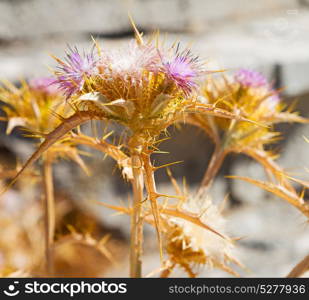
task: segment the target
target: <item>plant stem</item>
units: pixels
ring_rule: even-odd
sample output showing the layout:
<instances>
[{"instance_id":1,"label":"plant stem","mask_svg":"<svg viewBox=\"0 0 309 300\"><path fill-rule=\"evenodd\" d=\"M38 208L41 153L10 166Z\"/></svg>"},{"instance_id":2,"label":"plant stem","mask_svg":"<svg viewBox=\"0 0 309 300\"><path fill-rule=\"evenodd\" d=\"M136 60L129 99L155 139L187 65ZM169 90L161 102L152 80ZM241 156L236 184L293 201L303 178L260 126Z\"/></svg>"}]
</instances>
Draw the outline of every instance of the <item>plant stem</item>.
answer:
<instances>
[{"instance_id":1,"label":"plant stem","mask_svg":"<svg viewBox=\"0 0 309 300\"><path fill-rule=\"evenodd\" d=\"M142 264L141 257L142 253L143 233L142 205L143 199L144 180L143 179L143 167L142 162L139 151L134 150L131 154L131 159L133 174L132 186L133 190L133 212L131 216L131 233L130 256L130 277L135 278L140 278L142 275Z\"/></svg>"},{"instance_id":2,"label":"plant stem","mask_svg":"<svg viewBox=\"0 0 309 300\"><path fill-rule=\"evenodd\" d=\"M54 238L55 226L55 210L54 195L54 191L52 173L52 163L47 154L43 161L43 178L44 182L45 204L45 248L46 266L46 270L47 274L51 275L53 271L52 269L53 265L52 258L52 247Z\"/></svg>"},{"instance_id":3,"label":"plant stem","mask_svg":"<svg viewBox=\"0 0 309 300\"><path fill-rule=\"evenodd\" d=\"M151 162L150 158L150 154L144 152L142 155L143 163L145 174L145 185L151 205L154 218L157 235L159 246L161 263L163 260L163 249L161 236L160 229L161 226L160 217L159 211L157 203L158 194L157 192L154 174L154 169Z\"/></svg>"},{"instance_id":4,"label":"plant stem","mask_svg":"<svg viewBox=\"0 0 309 300\"><path fill-rule=\"evenodd\" d=\"M167 268L161 272L160 277L161 278L168 278L173 270L175 266L175 264L173 264L168 268Z\"/></svg>"},{"instance_id":5,"label":"plant stem","mask_svg":"<svg viewBox=\"0 0 309 300\"><path fill-rule=\"evenodd\" d=\"M209 189L222 164L227 154L227 152L219 146L217 147L216 147L212 155L210 162L206 171L199 189L197 193L198 196L200 196Z\"/></svg>"}]
</instances>

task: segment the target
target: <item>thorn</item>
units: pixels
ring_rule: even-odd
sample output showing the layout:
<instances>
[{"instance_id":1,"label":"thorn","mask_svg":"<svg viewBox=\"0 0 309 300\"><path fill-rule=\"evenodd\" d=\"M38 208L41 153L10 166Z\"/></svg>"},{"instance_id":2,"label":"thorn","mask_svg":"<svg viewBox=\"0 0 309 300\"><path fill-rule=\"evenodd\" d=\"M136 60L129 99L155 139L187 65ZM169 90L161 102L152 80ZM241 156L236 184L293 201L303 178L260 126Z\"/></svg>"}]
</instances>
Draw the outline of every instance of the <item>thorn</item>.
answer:
<instances>
[{"instance_id":1,"label":"thorn","mask_svg":"<svg viewBox=\"0 0 309 300\"><path fill-rule=\"evenodd\" d=\"M152 153L159 154L169 154L169 152L163 151L155 151Z\"/></svg>"},{"instance_id":2,"label":"thorn","mask_svg":"<svg viewBox=\"0 0 309 300\"><path fill-rule=\"evenodd\" d=\"M102 140L105 140L109 137L115 132L113 131L110 132L106 134L102 137Z\"/></svg>"},{"instance_id":3,"label":"thorn","mask_svg":"<svg viewBox=\"0 0 309 300\"><path fill-rule=\"evenodd\" d=\"M172 198L182 200L185 198L182 196L171 195L163 194L158 193L157 196L158 194L157 199L159 197Z\"/></svg>"},{"instance_id":4,"label":"thorn","mask_svg":"<svg viewBox=\"0 0 309 300\"><path fill-rule=\"evenodd\" d=\"M131 25L133 28L135 34L135 38L137 42L139 45L143 45L144 43L142 37L142 33L139 32L132 17L130 13L128 13L128 15Z\"/></svg>"},{"instance_id":5,"label":"thorn","mask_svg":"<svg viewBox=\"0 0 309 300\"><path fill-rule=\"evenodd\" d=\"M61 121L65 121L67 119L55 111L51 109L49 110L52 115L57 118Z\"/></svg>"},{"instance_id":6,"label":"thorn","mask_svg":"<svg viewBox=\"0 0 309 300\"><path fill-rule=\"evenodd\" d=\"M166 164L159 166L156 167L156 166L153 167L153 171L154 169L155 171L162 168L168 167L172 165L178 164L183 162L185 161L177 161L175 162Z\"/></svg>"},{"instance_id":7,"label":"thorn","mask_svg":"<svg viewBox=\"0 0 309 300\"><path fill-rule=\"evenodd\" d=\"M96 47L99 58L101 56L102 52L101 48L97 40L91 35L91 38L94 43L95 47Z\"/></svg>"}]
</instances>

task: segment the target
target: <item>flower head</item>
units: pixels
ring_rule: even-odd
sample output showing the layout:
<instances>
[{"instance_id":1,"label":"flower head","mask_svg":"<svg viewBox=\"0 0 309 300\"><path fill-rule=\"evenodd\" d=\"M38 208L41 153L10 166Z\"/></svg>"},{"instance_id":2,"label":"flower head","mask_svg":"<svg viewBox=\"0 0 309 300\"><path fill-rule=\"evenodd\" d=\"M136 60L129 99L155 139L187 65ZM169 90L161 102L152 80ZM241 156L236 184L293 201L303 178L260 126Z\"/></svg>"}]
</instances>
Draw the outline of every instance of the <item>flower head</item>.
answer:
<instances>
[{"instance_id":1,"label":"flower head","mask_svg":"<svg viewBox=\"0 0 309 300\"><path fill-rule=\"evenodd\" d=\"M262 149L267 144L273 143L278 139L279 135L274 129L272 125L283 122L304 122L304 120L292 111L292 107L287 109L285 104L281 101L279 92L272 87L271 83L267 82L264 76L257 72L242 69L236 72L233 77L219 77L206 81L201 91L201 95L211 104L216 104L216 107L232 112L237 112L246 116L246 118L253 122L235 122L230 130L232 121L216 117L214 120L218 130L228 133L229 137L225 146L228 151L240 153L242 149L250 147L256 149ZM220 138L214 129L205 122L199 120L201 116L194 116L193 118L209 135L216 143Z\"/></svg>"},{"instance_id":2,"label":"flower head","mask_svg":"<svg viewBox=\"0 0 309 300\"><path fill-rule=\"evenodd\" d=\"M29 83L22 81L19 89L9 82L5 82L0 88L0 98L5 104L2 108L6 115L8 122L7 133L10 133L15 127L20 126L36 133L41 132L45 133L54 129L62 121L55 116L51 116L51 111L55 112L55 115L59 114L65 117L71 113L65 105L64 97L54 85L50 85L54 82L51 78L37 78L39 79L30 80Z\"/></svg>"},{"instance_id":3,"label":"flower head","mask_svg":"<svg viewBox=\"0 0 309 300\"><path fill-rule=\"evenodd\" d=\"M151 45L139 45L135 40L131 40L129 44L123 47L117 49L113 49L108 52L104 52L101 57L99 61L98 66L102 73L107 76L116 77L120 77L124 79L130 77L134 76L138 80L142 75L145 70L153 70L158 62L159 58L158 54L155 48Z\"/></svg>"},{"instance_id":4,"label":"flower head","mask_svg":"<svg viewBox=\"0 0 309 300\"><path fill-rule=\"evenodd\" d=\"M39 78L31 79L28 84L31 89L43 92L47 94L53 94L59 92L59 89L54 85L55 79L50 77L41 77Z\"/></svg>"},{"instance_id":5,"label":"flower head","mask_svg":"<svg viewBox=\"0 0 309 300\"><path fill-rule=\"evenodd\" d=\"M226 226L225 221L218 208L214 205L210 199L206 199L206 201L200 201L197 199L188 199L182 206L180 210L192 216L199 216L199 221L216 231L207 230L207 229L183 218L179 218L170 217L167 221L167 228L165 236L165 244L167 253L172 264L182 266L193 278L195 275L193 270L193 266L206 265L209 267L215 267L236 275L236 273L229 267L229 262L238 262L232 255L234 246L230 239L225 236Z\"/></svg>"},{"instance_id":6,"label":"flower head","mask_svg":"<svg viewBox=\"0 0 309 300\"><path fill-rule=\"evenodd\" d=\"M197 57L192 56L190 50L186 50L180 53L179 52L179 43L178 45L175 54L172 58L168 60L162 57L162 66L161 70L166 73L169 78L174 81L179 88L182 89L185 94L191 93L193 89L197 87L197 80L202 73L202 70Z\"/></svg>"},{"instance_id":7,"label":"flower head","mask_svg":"<svg viewBox=\"0 0 309 300\"><path fill-rule=\"evenodd\" d=\"M155 44L150 41L146 43L141 43L136 41L132 41L126 45L128 46L117 49L113 49L102 52L97 63L97 74L86 79L88 90L84 88L80 97L74 100L82 110L93 111L102 111L111 119L116 119L132 129L133 132L139 131L142 132L141 128L146 127L148 131L153 130L157 132L162 129L163 124L167 124L175 115L183 109L189 94L197 85L197 80L202 72L200 65L197 58L192 56L191 51L187 50L179 53L179 45L173 55L168 51L164 51L161 46ZM147 136L155 136L153 132Z\"/></svg>"},{"instance_id":8,"label":"flower head","mask_svg":"<svg viewBox=\"0 0 309 300\"><path fill-rule=\"evenodd\" d=\"M195 58L188 49L179 53L179 45L172 56L170 51L165 51L161 45L150 40L146 42L139 40L130 42L123 48L100 51L100 46L96 43L99 58L95 60L92 54L81 56L75 47L67 56L65 61L57 60L60 65L57 73L57 82L70 100L81 111L86 111L116 121L129 128L133 132L140 132L152 140L171 123L171 120L177 117L184 111L185 107L192 105L193 101L187 96L197 85L197 81L202 73L201 66L196 56ZM73 95L77 97L69 97Z\"/></svg>"},{"instance_id":9,"label":"flower head","mask_svg":"<svg viewBox=\"0 0 309 300\"><path fill-rule=\"evenodd\" d=\"M62 89L67 97L68 98L75 93L81 90L84 84L86 77L90 77L92 75L96 72L96 62L93 51L89 53L80 54L77 48L70 48L66 55L65 62L57 58L56 59L60 65L55 73L57 77L54 83L58 84L60 89Z\"/></svg>"},{"instance_id":10,"label":"flower head","mask_svg":"<svg viewBox=\"0 0 309 300\"><path fill-rule=\"evenodd\" d=\"M234 75L234 82L238 83L241 87L245 87L247 88L246 92L242 92L236 102L238 102L250 115L254 116L258 116L257 120L262 118L263 116L267 116L275 113L279 103L280 99L278 92L274 90L272 86L261 73L254 71L246 69L239 69ZM239 87L240 86L236 87L236 92Z\"/></svg>"},{"instance_id":11,"label":"flower head","mask_svg":"<svg viewBox=\"0 0 309 300\"><path fill-rule=\"evenodd\" d=\"M55 93L49 92L54 90L56 86L50 86L53 81L49 78L38 78L40 79L30 80L30 84L22 80L20 87L17 87L5 80L0 87L0 100L5 103L1 108L5 114L5 119L7 122L7 128L6 133L10 134L14 128L21 127L34 137L38 138L42 138L57 128L62 123L64 119L68 118L72 115L73 111L72 107L66 105L64 95L58 92ZM49 149L49 158L53 159L65 157L77 162L85 171L86 169L79 155L79 151L76 147L69 134L61 136L66 138L56 140L54 144Z\"/></svg>"},{"instance_id":12,"label":"flower head","mask_svg":"<svg viewBox=\"0 0 309 300\"><path fill-rule=\"evenodd\" d=\"M268 83L265 77L260 73L252 70L245 69L241 69L237 71L234 76L235 81L237 82L244 87L251 87L255 88L262 87L267 87L268 85Z\"/></svg>"}]
</instances>

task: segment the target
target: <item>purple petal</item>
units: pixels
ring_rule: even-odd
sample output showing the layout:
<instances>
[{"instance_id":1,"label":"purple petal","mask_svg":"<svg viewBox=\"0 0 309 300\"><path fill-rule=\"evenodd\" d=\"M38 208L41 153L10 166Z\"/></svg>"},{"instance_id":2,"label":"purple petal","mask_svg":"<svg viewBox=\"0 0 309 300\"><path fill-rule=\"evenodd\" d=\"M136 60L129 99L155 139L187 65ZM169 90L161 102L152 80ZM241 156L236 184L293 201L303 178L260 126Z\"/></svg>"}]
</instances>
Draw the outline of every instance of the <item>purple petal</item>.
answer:
<instances>
[{"instance_id":1,"label":"purple petal","mask_svg":"<svg viewBox=\"0 0 309 300\"><path fill-rule=\"evenodd\" d=\"M268 83L265 77L260 73L252 70L244 69L240 69L235 73L234 78L236 82L245 87L251 87L255 88L262 87L267 87L268 85Z\"/></svg>"}]
</instances>

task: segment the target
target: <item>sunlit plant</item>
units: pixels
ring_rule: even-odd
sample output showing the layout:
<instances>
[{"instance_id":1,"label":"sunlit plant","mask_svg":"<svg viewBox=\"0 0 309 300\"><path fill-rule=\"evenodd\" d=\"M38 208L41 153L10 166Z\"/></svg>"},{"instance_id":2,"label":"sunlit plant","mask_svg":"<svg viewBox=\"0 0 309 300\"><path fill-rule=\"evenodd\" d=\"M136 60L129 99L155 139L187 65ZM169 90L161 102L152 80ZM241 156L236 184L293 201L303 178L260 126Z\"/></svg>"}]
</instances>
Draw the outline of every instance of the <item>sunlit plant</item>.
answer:
<instances>
[{"instance_id":1,"label":"sunlit plant","mask_svg":"<svg viewBox=\"0 0 309 300\"><path fill-rule=\"evenodd\" d=\"M39 148L26 163L15 179L31 164L69 135L86 144L105 150L115 158L120 166L125 167L124 172L132 184L133 194L133 208L131 216L131 240L130 273L132 277L141 277L141 259L143 239L143 224L144 188L147 192L147 198L151 205L151 209L158 238L160 252L162 257L161 219L157 201L159 197L167 197L158 192L155 184L154 173L158 167L153 166L149 156L156 151L161 139L160 135L166 131L169 126L186 117L187 113L197 113L232 119L246 120L240 114L236 115L214 105L196 101L199 82L208 72L203 62L187 48L181 49L179 43L166 48L156 36L147 41L143 40L141 35L134 26L137 38L124 47L114 50L102 50L97 42L90 53L81 52L76 48L70 48L67 52L64 60L55 57L58 64L55 74L54 84L62 91L66 99L61 99L76 111L70 115L63 115L58 118L59 125L48 133ZM98 142L81 135L70 134L71 130L90 120L112 121L122 125L127 138L118 147L114 145L108 145L104 137Z\"/></svg>"},{"instance_id":2,"label":"sunlit plant","mask_svg":"<svg viewBox=\"0 0 309 300\"><path fill-rule=\"evenodd\" d=\"M147 276L151 276L160 273L161 278L169 277L177 267L182 269L188 276L192 278L196 277L203 267L216 268L235 276L239 276L232 266L238 266L244 269L244 267L235 257L235 253L234 248L236 239L231 238L226 234L227 230L226 221L222 213L224 201L220 206L215 205L209 197L203 198L192 198L189 193L185 184L183 190L179 185L169 169L167 169L168 174L175 189L176 195L172 201L166 199L163 203L159 203L158 206L161 218L161 225L163 245L164 252L166 253L166 259L160 268L153 271ZM99 204L123 214L132 215L133 211L133 207L117 206L106 203L99 202ZM145 205L143 214L146 222L152 226L155 226L150 207Z\"/></svg>"},{"instance_id":3,"label":"sunlit plant","mask_svg":"<svg viewBox=\"0 0 309 300\"><path fill-rule=\"evenodd\" d=\"M296 113L292 112L293 106L289 107L281 100L279 91L275 90L262 74L248 69L240 69L234 73L232 77L221 76L207 80L201 87L199 102L214 104L218 107L235 114L240 114L253 121L264 126L259 126L251 122L243 122L236 119L230 120L209 116L205 116L198 114L192 114L187 118L187 122L194 124L203 129L207 135L211 138L215 145L213 154L203 179L198 194L205 192L211 186L212 182L223 163L227 155L231 153L244 154L252 158L264 167L268 175L272 176L273 182L263 182L249 178L239 177L237 178L253 183L286 200L296 207L306 215L309 216L309 207L303 199L302 195L298 195L288 179L288 174L277 164L275 160L279 155L267 149L267 145L274 143L280 138L281 134L275 131L274 125L283 122L291 122L308 123L308 120L300 116Z\"/></svg>"},{"instance_id":4,"label":"sunlit plant","mask_svg":"<svg viewBox=\"0 0 309 300\"><path fill-rule=\"evenodd\" d=\"M255 184L285 199L309 217L309 209L302 196L297 194L288 174L274 162L277 155L266 149L267 145L276 141L280 134L274 130L274 125L280 122L308 122L283 104L279 94L261 74L250 70L239 70L232 76L207 77L212 71L208 70L207 65L188 48L176 43L168 47L161 42L157 34L145 41L133 24L136 38L118 49L102 49L96 40L90 52L81 51L74 47L69 47L62 59L54 57L58 64L52 77L22 83L20 89L5 81L0 91L1 100L5 103L4 109L8 123L7 134L19 125L27 130L27 135L40 138L41 144L13 179L10 185L30 166L41 158L46 200L46 248L47 264L50 265L50 251L54 237L55 220L52 172L52 165L58 158L67 157L77 162L82 168L86 168L79 155L78 145L85 145L102 152L114 159L122 170L123 177L132 184L133 200L129 206L113 206L107 203L101 204L131 217L130 247L130 277L142 277L143 227L146 222L156 229L161 260L160 277L168 277L176 267L181 267L191 278L197 275L195 267L206 266L216 267L237 276L230 263L241 265L233 255L233 239L227 236L221 209L212 203L208 194L210 186L227 155L231 153L243 153L258 161L273 178L273 182L264 182L245 177L239 178ZM215 149L197 195L193 196L181 190L169 170L168 173L175 188L176 195L166 195L158 192L155 179L155 171L173 164L154 166L150 156L154 153L160 153L159 147L169 127L184 122L201 127L215 144ZM122 126L122 139L117 143L111 141L112 132L94 136L85 135L79 126L93 120L102 121L106 126L110 121ZM96 242L88 237L88 241L98 246Z\"/></svg>"},{"instance_id":5,"label":"sunlit plant","mask_svg":"<svg viewBox=\"0 0 309 300\"><path fill-rule=\"evenodd\" d=\"M7 121L7 134L11 133L15 127L21 127L24 131L26 136L44 139L44 136L58 126L61 122L61 118L71 114L73 109L64 104L65 99L58 89L52 84L55 79L49 78L39 78L31 80L30 83L22 82L19 88L6 81L4 81L0 89L0 100L4 102L2 109L7 116L2 119ZM45 204L45 229L46 265L48 273L52 273L52 245L54 240L55 230L55 207L53 177L53 163L61 158L69 159L74 161L78 164L87 172L87 169L80 156L80 152L71 140L69 135L64 135L61 139L57 140L44 154L42 158L41 170L43 181Z\"/></svg>"}]
</instances>

